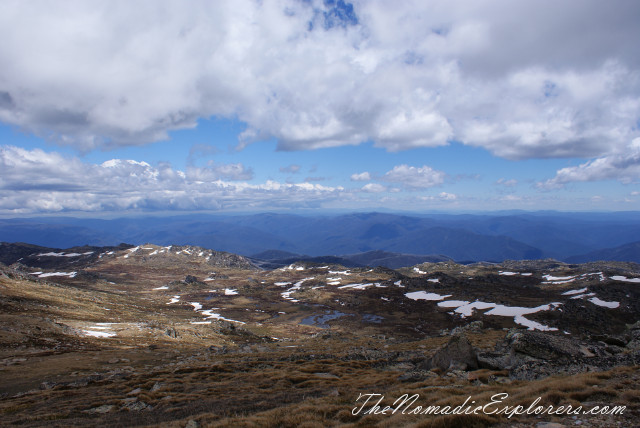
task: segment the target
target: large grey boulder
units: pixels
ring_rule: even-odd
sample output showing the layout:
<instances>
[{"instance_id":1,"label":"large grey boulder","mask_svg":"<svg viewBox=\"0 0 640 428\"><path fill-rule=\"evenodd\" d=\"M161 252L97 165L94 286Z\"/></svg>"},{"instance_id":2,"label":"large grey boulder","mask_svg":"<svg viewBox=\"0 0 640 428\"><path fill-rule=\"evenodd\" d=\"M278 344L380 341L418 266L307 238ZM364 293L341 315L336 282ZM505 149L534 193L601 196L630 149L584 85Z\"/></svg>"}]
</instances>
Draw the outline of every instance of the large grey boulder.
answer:
<instances>
[{"instance_id":1,"label":"large grey boulder","mask_svg":"<svg viewBox=\"0 0 640 428\"><path fill-rule=\"evenodd\" d=\"M464 335L456 335L451 337L450 341L443 347L437 351L432 357L425 361L424 367L427 369L437 368L444 371L457 370L474 370L478 368L478 364L476 351Z\"/></svg>"}]
</instances>

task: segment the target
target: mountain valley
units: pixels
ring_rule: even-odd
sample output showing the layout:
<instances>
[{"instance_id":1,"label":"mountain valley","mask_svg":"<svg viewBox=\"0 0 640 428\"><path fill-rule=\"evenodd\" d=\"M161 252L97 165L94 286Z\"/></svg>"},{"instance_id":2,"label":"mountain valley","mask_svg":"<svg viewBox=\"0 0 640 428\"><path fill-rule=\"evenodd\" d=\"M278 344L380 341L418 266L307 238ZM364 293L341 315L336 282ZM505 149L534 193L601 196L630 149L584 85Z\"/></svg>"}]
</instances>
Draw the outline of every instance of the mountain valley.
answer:
<instances>
[{"instance_id":1,"label":"mountain valley","mask_svg":"<svg viewBox=\"0 0 640 428\"><path fill-rule=\"evenodd\" d=\"M53 248L4 243L0 245L0 261L1 351L0 419L6 425L37 426L148 426L451 426L530 426L531 416L460 415L438 416L352 414L359 393L401 394L413 390L438 403L456 403L461 396L488 397L489 392L510 392L516 403L537 394L550 403L626 405L625 415L584 416L582 426L605 426L637 420L640 410L637 366L640 362L640 267L635 263L601 262L573 265L549 259L460 265L448 259L394 269L372 266L348 267L336 264L296 261L281 267L263 270L250 258L200 247L145 244L137 246ZM566 416L546 416L544 421L570 423L572 419Z\"/></svg>"}]
</instances>

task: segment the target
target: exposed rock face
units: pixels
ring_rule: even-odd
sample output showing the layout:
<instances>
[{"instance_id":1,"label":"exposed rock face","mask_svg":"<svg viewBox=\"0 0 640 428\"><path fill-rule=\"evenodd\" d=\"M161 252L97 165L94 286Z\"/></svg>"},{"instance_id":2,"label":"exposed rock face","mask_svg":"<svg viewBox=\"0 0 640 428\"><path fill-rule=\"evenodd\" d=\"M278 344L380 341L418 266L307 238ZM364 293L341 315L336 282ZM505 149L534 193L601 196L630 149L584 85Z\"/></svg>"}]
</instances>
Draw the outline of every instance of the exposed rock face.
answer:
<instances>
[{"instance_id":1,"label":"exposed rock face","mask_svg":"<svg viewBox=\"0 0 640 428\"><path fill-rule=\"evenodd\" d=\"M434 368L438 368L445 371L452 370L473 370L478 368L478 364L476 351L464 335L454 335L446 345L435 353L430 359L425 362L425 368L429 369Z\"/></svg>"},{"instance_id":2,"label":"exposed rock face","mask_svg":"<svg viewBox=\"0 0 640 428\"><path fill-rule=\"evenodd\" d=\"M507 336L513 357L517 358L519 354L539 359L550 360L555 360L565 358L574 358L582 356L594 356L576 341L568 338L543 333L534 331L527 331L525 332L518 332Z\"/></svg>"},{"instance_id":3,"label":"exposed rock face","mask_svg":"<svg viewBox=\"0 0 640 428\"><path fill-rule=\"evenodd\" d=\"M625 348L600 341L596 343L592 342L584 343L572 338L534 331L514 331L508 333L503 343L498 344L494 352L479 352L476 357L480 367L496 370L508 369L511 378L522 380L538 379L555 374L575 374L590 371L608 370L614 367L624 365L635 365L640 363L640 351L634 348L632 340L628 342Z\"/></svg>"}]
</instances>

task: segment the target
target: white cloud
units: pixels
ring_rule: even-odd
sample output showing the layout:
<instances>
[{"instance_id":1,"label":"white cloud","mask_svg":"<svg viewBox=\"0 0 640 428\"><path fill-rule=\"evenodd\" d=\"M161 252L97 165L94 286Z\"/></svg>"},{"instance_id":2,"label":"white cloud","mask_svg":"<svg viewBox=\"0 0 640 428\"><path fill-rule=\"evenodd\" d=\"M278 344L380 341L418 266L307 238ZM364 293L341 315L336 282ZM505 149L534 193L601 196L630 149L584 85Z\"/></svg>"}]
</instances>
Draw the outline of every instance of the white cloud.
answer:
<instances>
[{"instance_id":1,"label":"white cloud","mask_svg":"<svg viewBox=\"0 0 640 428\"><path fill-rule=\"evenodd\" d=\"M616 180L625 184L640 181L640 138L637 138L628 146L626 151L595 159L576 166L563 168L557 171L555 177L544 182L537 183L537 186L542 189L562 188L565 184L573 182L585 182L611 180Z\"/></svg>"},{"instance_id":2,"label":"white cloud","mask_svg":"<svg viewBox=\"0 0 640 428\"><path fill-rule=\"evenodd\" d=\"M371 142L390 151L443 145L454 139L511 159L561 157L599 158L618 151L639 135L637 121L640 116L640 57L637 53L639 3L589 0L536 3L493 0L480 3L457 0L386 2L355 2L353 19L342 20L323 3L288 0L257 2L252 0L179 2L174 0L89 2L66 0L56 2L5 0L0 18L0 39L11 42L0 45L0 120L65 144L87 150L167 139L170 130L195 127L199 118L222 117L236 118L248 124L240 145L274 136L281 150L299 150Z\"/></svg>"},{"instance_id":3,"label":"white cloud","mask_svg":"<svg viewBox=\"0 0 640 428\"><path fill-rule=\"evenodd\" d=\"M444 200L449 200L449 201L458 199L457 198L457 195L445 192L441 192L439 195L440 198Z\"/></svg>"},{"instance_id":4,"label":"white cloud","mask_svg":"<svg viewBox=\"0 0 640 428\"><path fill-rule=\"evenodd\" d=\"M383 181L402 184L409 188L419 189L420 188L429 188L442 184L446 175L444 172L435 170L428 166L424 166L419 168L418 168L404 164L393 167L393 169L384 174L384 176L380 178Z\"/></svg>"},{"instance_id":5,"label":"white cloud","mask_svg":"<svg viewBox=\"0 0 640 428\"><path fill-rule=\"evenodd\" d=\"M343 187L333 187L309 183L282 183L270 181L260 184L252 184L241 181L226 181L222 178L240 180L249 176L248 170L239 164L223 165L214 164L207 168L189 168L186 173L173 169L169 164L160 164L154 167L144 162L115 159L99 164L85 163L76 158L66 158L57 153L47 153L38 149L30 150L9 146L0 146L0 168L3 173L0 177L0 214L22 214L46 212L75 211L107 212L112 211L183 210L255 209L265 208L317 206L334 200L349 197L348 193Z\"/></svg>"},{"instance_id":6,"label":"white cloud","mask_svg":"<svg viewBox=\"0 0 640 428\"><path fill-rule=\"evenodd\" d=\"M351 181L369 181L371 180L371 176L369 172L364 172L360 173L355 173L350 176Z\"/></svg>"},{"instance_id":7,"label":"white cloud","mask_svg":"<svg viewBox=\"0 0 640 428\"><path fill-rule=\"evenodd\" d=\"M386 187L380 184L376 183L368 183L362 187L362 191L369 193L379 193L384 192L388 189Z\"/></svg>"}]
</instances>

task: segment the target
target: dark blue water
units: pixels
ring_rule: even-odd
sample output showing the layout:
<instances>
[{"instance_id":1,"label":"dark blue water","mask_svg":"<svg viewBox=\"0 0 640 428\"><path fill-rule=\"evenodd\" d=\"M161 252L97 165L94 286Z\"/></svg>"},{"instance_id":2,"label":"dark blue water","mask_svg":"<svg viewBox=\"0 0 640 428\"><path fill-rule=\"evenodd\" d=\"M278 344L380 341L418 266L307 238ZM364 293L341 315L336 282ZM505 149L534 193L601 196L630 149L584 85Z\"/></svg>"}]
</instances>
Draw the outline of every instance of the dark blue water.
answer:
<instances>
[{"instance_id":1,"label":"dark blue water","mask_svg":"<svg viewBox=\"0 0 640 428\"><path fill-rule=\"evenodd\" d=\"M362 316L362 320L366 322L377 323L381 323L381 322L384 318L384 317L377 315L369 314L365 314L363 315Z\"/></svg>"}]
</instances>

